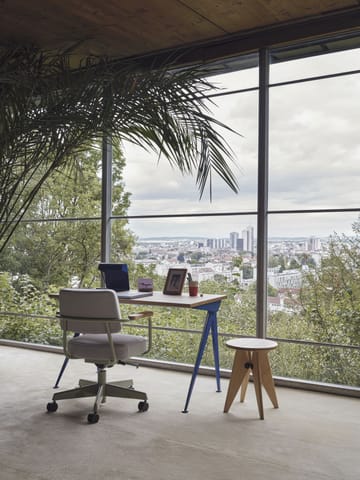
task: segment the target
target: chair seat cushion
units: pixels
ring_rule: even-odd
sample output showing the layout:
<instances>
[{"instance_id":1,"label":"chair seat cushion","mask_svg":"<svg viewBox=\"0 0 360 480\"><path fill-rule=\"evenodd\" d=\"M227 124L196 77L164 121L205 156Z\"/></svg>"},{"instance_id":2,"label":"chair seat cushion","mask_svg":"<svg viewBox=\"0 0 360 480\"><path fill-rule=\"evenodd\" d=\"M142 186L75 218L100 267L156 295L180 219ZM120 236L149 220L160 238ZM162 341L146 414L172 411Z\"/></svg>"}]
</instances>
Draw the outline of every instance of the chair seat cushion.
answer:
<instances>
[{"instance_id":1,"label":"chair seat cushion","mask_svg":"<svg viewBox=\"0 0 360 480\"><path fill-rule=\"evenodd\" d=\"M84 334L69 340L68 345L68 351L73 358L82 358L92 360L97 360L101 361L106 360L111 360L112 356L107 334ZM147 343L146 338L140 336L120 334L112 334L113 341L115 350L118 360L126 360L130 357L143 354L147 348Z\"/></svg>"}]
</instances>

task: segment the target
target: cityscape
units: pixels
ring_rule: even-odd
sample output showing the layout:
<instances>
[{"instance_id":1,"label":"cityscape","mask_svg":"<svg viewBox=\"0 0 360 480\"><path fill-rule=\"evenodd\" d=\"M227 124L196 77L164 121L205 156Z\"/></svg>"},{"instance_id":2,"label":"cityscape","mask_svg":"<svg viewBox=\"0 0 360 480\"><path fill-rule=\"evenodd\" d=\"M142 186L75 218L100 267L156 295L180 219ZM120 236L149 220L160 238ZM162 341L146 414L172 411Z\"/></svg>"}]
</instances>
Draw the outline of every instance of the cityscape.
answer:
<instances>
[{"instance_id":1,"label":"cityscape","mask_svg":"<svg viewBox=\"0 0 360 480\"><path fill-rule=\"evenodd\" d=\"M174 237L150 238L139 239L135 248L136 262L145 265L155 264L155 273L165 277L169 268L184 267L200 281L213 280L220 276L230 282L236 281L241 289L246 289L256 282L256 243L253 226L248 226L238 232L234 231L229 233L227 237L219 238ZM314 266L319 264L322 256L326 255L328 240L312 236L303 238L269 239L268 250L269 254L268 283L276 294L268 296L268 306L270 310L276 311L283 310L291 313L297 307L289 305L289 294L293 297L300 289L304 272L309 270L309 264ZM285 269L279 265L274 265L273 259L286 259ZM302 262L303 257L307 259L306 263ZM235 260L239 258L240 262Z\"/></svg>"}]
</instances>

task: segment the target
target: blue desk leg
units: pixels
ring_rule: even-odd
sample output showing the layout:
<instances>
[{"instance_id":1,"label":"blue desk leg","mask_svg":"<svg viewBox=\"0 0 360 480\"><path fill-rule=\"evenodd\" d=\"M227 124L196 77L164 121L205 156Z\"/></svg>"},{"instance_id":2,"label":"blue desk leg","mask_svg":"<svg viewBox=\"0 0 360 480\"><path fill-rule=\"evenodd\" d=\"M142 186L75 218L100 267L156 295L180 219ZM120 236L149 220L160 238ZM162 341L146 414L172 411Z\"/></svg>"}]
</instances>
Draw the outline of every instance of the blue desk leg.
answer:
<instances>
[{"instance_id":1,"label":"blue desk leg","mask_svg":"<svg viewBox=\"0 0 360 480\"><path fill-rule=\"evenodd\" d=\"M214 317L212 320L211 324L212 338L213 349L214 361L216 378L217 388L217 392L221 392L220 379L220 372L219 351L218 337L217 322L216 313L209 313L209 315Z\"/></svg>"},{"instance_id":2,"label":"blue desk leg","mask_svg":"<svg viewBox=\"0 0 360 480\"><path fill-rule=\"evenodd\" d=\"M53 388L58 388L59 384L60 381L64 372L66 367L69 360L69 358L65 358L62 366L58 375L57 379ZM79 333L74 333L74 337L76 337L80 335Z\"/></svg>"},{"instance_id":3,"label":"blue desk leg","mask_svg":"<svg viewBox=\"0 0 360 480\"><path fill-rule=\"evenodd\" d=\"M184 413L188 413L188 407L202 358L206 345L210 330L212 334L212 340L217 386L217 391L221 392L220 383L220 372L219 359L218 342L217 319L216 313L220 306L220 302L215 302L215 303L197 307L197 309L208 311L205 321L197 356L194 367L186 400L184 408L182 412Z\"/></svg>"},{"instance_id":4,"label":"blue desk leg","mask_svg":"<svg viewBox=\"0 0 360 480\"><path fill-rule=\"evenodd\" d=\"M58 375L57 379L53 388L58 388L59 384L59 383L67 365L69 359L67 358L65 358L62 366Z\"/></svg>"}]
</instances>

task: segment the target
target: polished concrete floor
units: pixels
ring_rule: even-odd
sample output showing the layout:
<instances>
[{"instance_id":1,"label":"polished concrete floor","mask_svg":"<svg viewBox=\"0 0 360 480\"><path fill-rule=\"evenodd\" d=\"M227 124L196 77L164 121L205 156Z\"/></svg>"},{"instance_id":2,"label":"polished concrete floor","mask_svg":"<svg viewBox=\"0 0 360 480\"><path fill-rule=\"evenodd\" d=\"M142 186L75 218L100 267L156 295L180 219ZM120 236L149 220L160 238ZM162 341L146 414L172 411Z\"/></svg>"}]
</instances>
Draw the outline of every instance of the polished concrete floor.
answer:
<instances>
[{"instance_id":1,"label":"polished concrete floor","mask_svg":"<svg viewBox=\"0 0 360 480\"><path fill-rule=\"evenodd\" d=\"M109 379L134 378L135 387L148 392L150 407L147 413L137 413L137 400L111 398L102 406L99 424L87 424L87 413L91 410L92 399L65 400L59 403L59 411L50 414L46 412L46 405L53 393L52 385L62 361L62 356L50 353L0 346L1 412L0 445L0 480L100 480L144 480L241 479L290 480L360 480L360 401L357 399L277 387L280 409L273 409L269 400L265 398L265 420L259 420L253 387L250 383L245 403L234 403L229 413L223 414L223 408L228 380L222 380L223 393L215 393L215 378L198 376L187 415L182 413L190 376L186 374L142 367L138 369L131 366L117 366L109 370ZM65 373L61 388L73 388L78 378L94 378L94 365L72 360Z\"/></svg>"}]
</instances>

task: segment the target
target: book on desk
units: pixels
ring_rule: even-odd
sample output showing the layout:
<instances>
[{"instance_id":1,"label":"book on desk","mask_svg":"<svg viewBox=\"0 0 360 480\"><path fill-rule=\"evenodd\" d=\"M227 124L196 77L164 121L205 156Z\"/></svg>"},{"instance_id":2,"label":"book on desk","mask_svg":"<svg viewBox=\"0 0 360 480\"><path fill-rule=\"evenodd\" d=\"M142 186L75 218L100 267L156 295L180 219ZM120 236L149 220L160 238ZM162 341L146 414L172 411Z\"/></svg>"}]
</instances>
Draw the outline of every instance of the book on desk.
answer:
<instances>
[{"instance_id":1,"label":"book on desk","mask_svg":"<svg viewBox=\"0 0 360 480\"><path fill-rule=\"evenodd\" d=\"M145 297L150 296L154 295L153 294L152 292L142 292L135 290L129 290L125 291L117 291L116 294L119 299L133 299Z\"/></svg>"}]
</instances>

